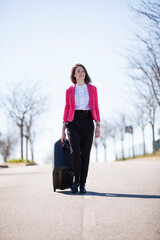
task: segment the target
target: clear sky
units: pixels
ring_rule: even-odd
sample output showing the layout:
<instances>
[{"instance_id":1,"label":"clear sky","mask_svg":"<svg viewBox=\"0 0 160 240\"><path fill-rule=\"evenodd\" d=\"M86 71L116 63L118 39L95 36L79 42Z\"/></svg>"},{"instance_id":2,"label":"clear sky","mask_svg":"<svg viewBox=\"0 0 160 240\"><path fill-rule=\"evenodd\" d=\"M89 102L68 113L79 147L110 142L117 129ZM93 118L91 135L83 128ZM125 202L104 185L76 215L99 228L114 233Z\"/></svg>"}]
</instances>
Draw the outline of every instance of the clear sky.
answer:
<instances>
[{"instance_id":1,"label":"clear sky","mask_svg":"<svg viewBox=\"0 0 160 240\"><path fill-rule=\"evenodd\" d=\"M40 123L38 124L43 131L37 137L35 144L36 157L38 162L41 162L49 156L53 147L53 143L61 137L62 119L64 107L65 95L65 90L71 85L70 74L72 66L77 63L82 63L86 68L92 80L92 84L97 86L101 119L105 119L113 117L117 111L127 111L128 105L123 95L123 89L127 87L122 83L128 79L127 70L127 60L121 56L125 53L125 48L129 46L132 39L131 32L135 27L130 18L130 13L127 4L127 0L80 0L82 1L64 0L33 0L23 1L0 0L0 7L0 85L2 90L10 81L13 85L19 81L34 82L39 81L43 86L43 92L47 93L51 100L52 110L42 118ZM1 121L5 119L1 113ZM0 130L4 131L1 125Z\"/></svg>"}]
</instances>

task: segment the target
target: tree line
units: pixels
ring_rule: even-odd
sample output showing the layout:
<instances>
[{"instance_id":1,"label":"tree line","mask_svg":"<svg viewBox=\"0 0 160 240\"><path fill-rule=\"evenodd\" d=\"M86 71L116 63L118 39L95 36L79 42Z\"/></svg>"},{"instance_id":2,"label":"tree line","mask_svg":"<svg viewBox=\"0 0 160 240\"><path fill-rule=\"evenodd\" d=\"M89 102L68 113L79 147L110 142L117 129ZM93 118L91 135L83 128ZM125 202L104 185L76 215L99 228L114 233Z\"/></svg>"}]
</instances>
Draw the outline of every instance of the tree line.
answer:
<instances>
[{"instance_id":1,"label":"tree line","mask_svg":"<svg viewBox=\"0 0 160 240\"><path fill-rule=\"evenodd\" d=\"M26 141L26 155L25 157L28 161L29 144L30 146L31 158L32 163L34 160L34 142L36 133L35 128L35 124L38 119L46 110L46 103L47 97L42 95L39 86L37 83L35 85L31 84L22 84L20 83L15 86L13 86L9 92L1 94L0 101L0 107L7 117L7 118L11 119L13 124L19 128L20 142L21 159L24 159L24 138ZM15 138L15 134L10 132L6 136L0 135L0 153L3 157L5 163L7 160L14 148L19 138Z\"/></svg>"},{"instance_id":2,"label":"tree line","mask_svg":"<svg viewBox=\"0 0 160 240\"><path fill-rule=\"evenodd\" d=\"M97 152L98 144L102 144L104 148L105 156L106 160L106 141L108 138L112 138L114 143L115 157L117 160L116 150L115 145L116 139L121 139L122 151L122 157L124 160L124 149L125 127L128 121L130 122L134 129L139 126L141 128L143 139L143 149L144 155L146 154L145 139L145 129L148 124L150 124L152 132L153 153L157 152L156 151L155 136L155 125L156 119L159 119L160 101L160 2L156 0L152 1L151 0L147 1L141 0L133 3L127 2L131 13L132 18L137 25L137 32L134 32L134 40L131 46L126 51L126 57L128 62L128 66L127 70L129 75L127 82L128 89L124 93L129 100L131 108L128 110L129 114L120 113L117 121L111 120L115 122L114 123L104 120L103 122L100 141L93 141L96 148L96 160L98 155ZM133 152L134 154L134 147Z\"/></svg>"}]
</instances>

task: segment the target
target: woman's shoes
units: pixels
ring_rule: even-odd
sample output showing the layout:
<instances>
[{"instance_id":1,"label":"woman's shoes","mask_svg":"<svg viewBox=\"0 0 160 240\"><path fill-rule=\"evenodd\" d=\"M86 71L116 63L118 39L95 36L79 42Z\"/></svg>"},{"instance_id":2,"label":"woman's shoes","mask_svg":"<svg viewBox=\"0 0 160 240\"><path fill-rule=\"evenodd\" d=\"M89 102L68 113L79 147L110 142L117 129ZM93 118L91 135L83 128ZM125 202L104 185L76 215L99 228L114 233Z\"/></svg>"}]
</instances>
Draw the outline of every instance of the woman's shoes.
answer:
<instances>
[{"instance_id":1,"label":"woman's shoes","mask_svg":"<svg viewBox=\"0 0 160 240\"><path fill-rule=\"evenodd\" d=\"M85 185L80 185L80 193L83 193L81 194L87 193L87 190L85 189Z\"/></svg>"},{"instance_id":2,"label":"woman's shoes","mask_svg":"<svg viewBox=\"0 0 160 240\"><path fill-rule=\"evenodd\" d=\"M72 186L71 189L72 193L74 193L78 192L78 188L80 184L78 184L80 183L75 181Z\"/></svg>"},{"instance_id":3,"label":"woman's shoes","mask_svg":"<svg viewBox=\"0 0 160 240\"><path fill-rule=\"evenodd\" d=\"M84 194L88 192L87 191L85 188L85 185L79 185L81 184L80 183L75 181L72 186L71 188L71 192L73 193L77 193L78 191L78 187L80 186L80 193Z\"/></svg>"}]
</instances>

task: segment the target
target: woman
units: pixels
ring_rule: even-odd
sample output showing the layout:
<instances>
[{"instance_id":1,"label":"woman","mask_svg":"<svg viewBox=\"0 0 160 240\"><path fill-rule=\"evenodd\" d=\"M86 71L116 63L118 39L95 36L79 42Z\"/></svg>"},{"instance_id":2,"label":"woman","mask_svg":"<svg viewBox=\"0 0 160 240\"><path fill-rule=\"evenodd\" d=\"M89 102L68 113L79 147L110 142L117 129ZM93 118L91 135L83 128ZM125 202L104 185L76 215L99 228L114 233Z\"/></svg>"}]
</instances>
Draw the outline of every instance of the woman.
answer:
<instances>
[{"instance_id":1,"label":"woman","mask_svg":"<svg viewBox=\"0 0 160 240\"><path fill-rule=\"evenodd\" d=\"M71 150L71 156L75 181L71 188L72 193L76 193L78 190L79 185L80 187L80 193L87 193L85 186L86 181L88 172L89 161L91 148L92 147L94 128L93 119L96 123L95 136L97 139L100 135L100 118L98 104L98 100L97 91L96 87L90 84L91 80L85 68L82 64L77 64L72 68L71 75L71 80L74 85L67 89L66 92L65 106L64 110L63 121L62 133L61 142L66 140L65 128L67 128L67 133Z\"/></svg>"}]
</instances>

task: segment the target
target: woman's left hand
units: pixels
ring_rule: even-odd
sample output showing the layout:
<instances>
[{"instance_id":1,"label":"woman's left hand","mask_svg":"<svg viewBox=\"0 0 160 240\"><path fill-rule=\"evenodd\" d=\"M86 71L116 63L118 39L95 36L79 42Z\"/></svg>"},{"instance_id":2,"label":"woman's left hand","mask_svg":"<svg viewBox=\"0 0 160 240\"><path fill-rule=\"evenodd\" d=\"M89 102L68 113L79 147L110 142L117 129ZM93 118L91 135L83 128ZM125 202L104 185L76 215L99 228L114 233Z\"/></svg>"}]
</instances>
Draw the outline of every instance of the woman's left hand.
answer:
<instances>
[{"instance_id":1,"label":"woman's left hand","mask_svg":"<svg viewBox=\"0 0 160 240\"><path fill-rule=\"evenodd\" d=\"M95 138L96 138L100 137L100 127L96 126L95 133Z\"/></svg>"}]
</instances>

